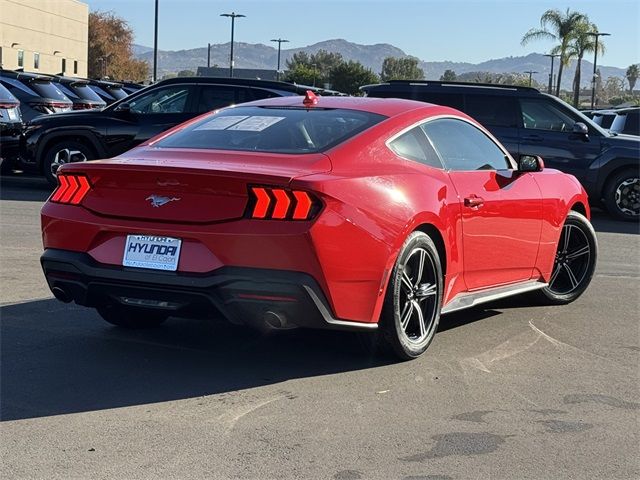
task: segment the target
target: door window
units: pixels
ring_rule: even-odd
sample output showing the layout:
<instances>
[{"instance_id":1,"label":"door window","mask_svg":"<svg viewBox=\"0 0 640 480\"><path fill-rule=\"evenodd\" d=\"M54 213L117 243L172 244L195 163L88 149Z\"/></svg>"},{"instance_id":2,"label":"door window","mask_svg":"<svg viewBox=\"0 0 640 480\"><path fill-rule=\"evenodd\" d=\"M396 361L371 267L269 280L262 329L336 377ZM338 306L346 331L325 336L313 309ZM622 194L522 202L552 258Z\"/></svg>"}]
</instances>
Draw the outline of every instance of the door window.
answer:
<instances>
[{"instance_id":1,"label":"door window","mask_svg":"<svg viewBox=\"0 0 640 480\"><path fill-rule=\"evenodd\" d=\"M442 164L437 154L429 142L420 126L418 126L397 137L389 143L389 148L400 157L418 162L436 168L442 168Z\"/></svg>"},{"instance_id":2,"label":"door window","mask_svg":"<svg viewBox=\"0 0 640 480\"><path fill-rule=\"evenodd\" d=\"M531 129L564 132L572 132L573 127L575 120L550 102L544 100L528 99L521 99L520 104L524 129Z\"/></svg>"},{"instance_id":3,"label":"door window","mask_svg":"<svg viewBox=\"0 0 640 480\"><path fill-rule=\"evenodd\" d=\"M189 86L180 85L176 85L154 90L134 99L129 102L131 112L141 114L160 114L183 113L187 112L189 94L191 90Z\"/></svg>"},{"instance_id":4,"label":"door window","mask_svg":"<svg viewBox=\"0 0 640 480\"><path fill-rule=\"evenodd\" d=\"M518 127L517 112L517 104L515 98L506 96L466 95L465 113L472 117L484 126L505 127Z\"/></svg>"},{"instance_id":5,"label":"door window","mask_svg":"<svg viewBox=\"0 0 640 480\"><path fill-rule=\"evenodd\" d=\"M424 131L442 160L446 168L453 170L465 171L480 170L503 170L511 167L506 155L493 140L478 128L465 121L451 118L439 119L424 123L421 127Z\"/></svg>"},{"instance_id":6,"label":"door window","mask_svg":"<svg viewBox=\"0 0 640 480\"><path fill-rule=\"evenodd\" d=\"M232 105L252 100L252 98L244 88L215 85L204 85L200 87L200 96L197 109L198 113L202 113L226 107Z\"/></svg>"}]
</instances>

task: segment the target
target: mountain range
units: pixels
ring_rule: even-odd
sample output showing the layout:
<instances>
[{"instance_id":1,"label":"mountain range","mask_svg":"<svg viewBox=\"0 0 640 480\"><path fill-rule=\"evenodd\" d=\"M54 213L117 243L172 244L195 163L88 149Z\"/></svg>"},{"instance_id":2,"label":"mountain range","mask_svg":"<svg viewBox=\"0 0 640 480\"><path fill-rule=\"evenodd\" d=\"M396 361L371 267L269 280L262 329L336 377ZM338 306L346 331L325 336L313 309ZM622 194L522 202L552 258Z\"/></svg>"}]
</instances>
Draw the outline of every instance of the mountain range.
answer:
<instances>
[{"instance_id":1,"label":"mountain range","mask_svg":"<svg viewBox=\"0 0 640 480\"><path fill-rule=\"evenodd\" d=\"M550 59L539 53L532 53L525 56L513 56L490 60L479 63L440 61L436 62L419 60L419 66L423 69L426 79L439 79L447 68L459 74L474 72L505 73L523 73L527 71L534 71L533 78L544 85L548 84L548 77L550 69ZM344 59L358 61L375 72L380 73L383 60L387 57L404 57L408 56L404 51L390 44L361 45L341 39L334 39L320 42L301 48L281 49L281 69L286 69L286 61L296 53L302 51L311 54L323 50L340 53ZM236 68L277 69L277 49L269 45L234 42L234 64ZM206 66L207 58L207 47L174 51L158 50L158 71L160 76L182 70L196 71L198 66ZM211 65L228 66L230 45L228 42L223 44L211 44ZM134 45L134 54L136 58L153 63L153 48L138 45ZM604 81L611 76L625 78L625 68L606 66L599 66ZM562 88L567 89L571 88L577 61L574 60L563 72ZM582 87L590 86L593 64L588 60L582 60ZM557 75L558 63L556 58L553 72Z\"/></svg>"}]
</instances>

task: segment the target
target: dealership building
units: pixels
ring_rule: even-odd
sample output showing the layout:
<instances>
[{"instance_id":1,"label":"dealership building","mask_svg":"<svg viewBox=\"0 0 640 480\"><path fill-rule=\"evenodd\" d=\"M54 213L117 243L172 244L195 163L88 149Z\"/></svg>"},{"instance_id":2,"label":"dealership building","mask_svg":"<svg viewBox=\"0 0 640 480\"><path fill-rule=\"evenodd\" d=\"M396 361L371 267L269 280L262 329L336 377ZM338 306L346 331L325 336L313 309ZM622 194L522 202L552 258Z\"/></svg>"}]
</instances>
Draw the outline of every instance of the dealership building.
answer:
<instances>
[{"instance_id":1,"label":"dealership building","mask_svg":"<svg viewBox=\"0 0 640 480\"><path fill-rule=\"evenodd\" d=\"M51 74L64 74L70 76L87 77L88 41L88 26L89 8L87 4L76 0L0 0L0 63L4 69L24 69L24 71Z\"/></svg>"}]
</instances>

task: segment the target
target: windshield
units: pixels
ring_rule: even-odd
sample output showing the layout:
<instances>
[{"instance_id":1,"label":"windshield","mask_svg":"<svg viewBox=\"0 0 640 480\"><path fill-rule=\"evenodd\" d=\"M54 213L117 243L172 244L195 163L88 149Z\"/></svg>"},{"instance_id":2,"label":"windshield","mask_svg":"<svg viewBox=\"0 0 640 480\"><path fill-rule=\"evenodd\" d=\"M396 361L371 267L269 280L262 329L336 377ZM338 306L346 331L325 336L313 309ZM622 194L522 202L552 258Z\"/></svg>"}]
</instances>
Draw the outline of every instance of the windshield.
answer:
<instances>
[{"instance_id":1,"label":"windshield","mask_svg":"<svg viewBox=\"0 0 640 480\"><path fill-rule=\"evenodd\" d=\"M38 93L41 97L51 99L69 102L69 100L65 94L55 85L48 81L33 81L29 83L30 87Z\"/></svg>"},{"instance_id":2,"label":"windshield","mask_svg":"<svg viewBox=\"0 0 640 480\"><path fill-rule=\"evenodd\" d=\"M276 153L299 154L325 151L387 118L381 115L360 111L339 109L303 108L236 107L226 109L210 116L161 140L155 145L160 147L272 152Z\"/></svg>"},{"instance_id":3,"label":"windshield","mask_svg":"<svg viewBox=\"0 0 640 480\"><path fill-rule=\"evenodd\" d=\"M128 95L129 94L120 87L116 87L114 88L107 88L107 90L109 94L117 99L121 99L127 97Z\"/></svg>"}]
</instances>

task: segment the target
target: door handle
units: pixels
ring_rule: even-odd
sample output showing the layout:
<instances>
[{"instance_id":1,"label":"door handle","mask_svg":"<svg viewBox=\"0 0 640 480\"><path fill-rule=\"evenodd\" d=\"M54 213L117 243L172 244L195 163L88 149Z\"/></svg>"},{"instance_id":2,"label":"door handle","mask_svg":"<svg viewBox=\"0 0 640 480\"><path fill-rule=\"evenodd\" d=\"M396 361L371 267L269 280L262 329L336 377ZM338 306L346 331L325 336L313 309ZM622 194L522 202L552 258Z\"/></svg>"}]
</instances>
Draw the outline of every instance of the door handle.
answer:
<instances>
[{"instance_id":1,"label":"door handle","mask_svg":"<svg viewBox=\"0 0 640 480\"><path fill-rule=\"evenodd\" d=\"M524 136L523 139L524 141L535 142L543 142L544 140L544 138L542 136L538 135L527 135L529 136Z\"/></svg>"},{"instance_id":2,"label":"door handle","mask_svg":"<svg viewBox=\"0 0 640 480\"><path fill-rule=\"evenodd\" d=\"M475 195L470 195L472 196L467 197L464 199L464 203L465 207L474 208L478 209L477 208L481 207L484 203L484 199Z\"/></svg>"}]
</instances>

